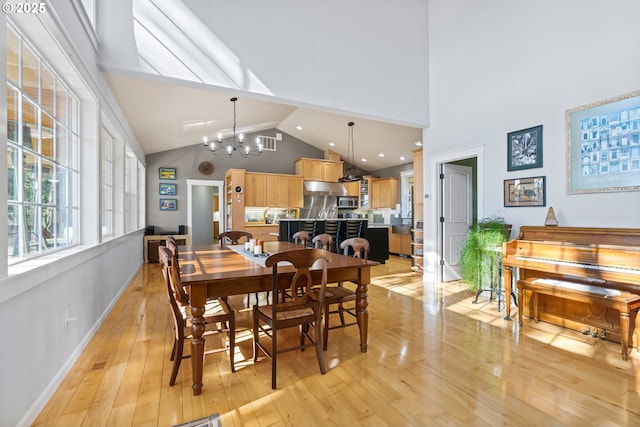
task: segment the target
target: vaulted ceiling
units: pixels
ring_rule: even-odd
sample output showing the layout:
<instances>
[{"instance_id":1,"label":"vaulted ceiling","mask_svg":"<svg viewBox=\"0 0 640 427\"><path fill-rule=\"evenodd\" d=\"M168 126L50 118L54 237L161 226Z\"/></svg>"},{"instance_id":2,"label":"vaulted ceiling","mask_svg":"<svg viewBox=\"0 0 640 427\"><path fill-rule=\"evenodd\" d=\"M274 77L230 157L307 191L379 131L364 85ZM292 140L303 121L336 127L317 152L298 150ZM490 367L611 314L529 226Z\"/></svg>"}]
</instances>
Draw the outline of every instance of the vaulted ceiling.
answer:
<instances>
[{"instance_id":1,"label":"vaulted ceiling","mask_svg":"<svg viewBox=\"0 0 640 427\"><path fill-rule=\"evenodd\" d=\"M350 161L353 156L356 164L366 170L377 170L411 162L411 152L416 148L416 142L422 141L422 129L310 108L275 103L260 99L245 98L233 93L186 86L174 83L105 72L104 76L144 153L149 154L202 143L204 135L213 140L220 131L225 138L230 136L233 126L233 105L229 98L237 95L237 133L251 133L275 128L322 150L330 149L340 154L345 161ZM348 125L350 121L354 121L354 157L348 150Z\"/></svg>"}]
</instances>

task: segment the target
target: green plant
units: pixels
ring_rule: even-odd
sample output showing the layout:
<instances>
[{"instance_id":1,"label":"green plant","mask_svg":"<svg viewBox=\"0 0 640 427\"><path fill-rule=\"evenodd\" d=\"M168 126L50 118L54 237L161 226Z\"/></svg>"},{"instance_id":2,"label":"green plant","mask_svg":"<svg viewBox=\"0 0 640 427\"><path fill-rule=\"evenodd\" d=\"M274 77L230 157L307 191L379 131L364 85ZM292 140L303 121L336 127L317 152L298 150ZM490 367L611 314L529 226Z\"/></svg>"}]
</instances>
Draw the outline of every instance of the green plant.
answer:
<instances>
[{"instance_id":1,"label":"green plant","mask_svg":"<svg viewBox=\"0 0 640 427\"><path fill-rule=\"evenodd\" d=\"M461 277L468 285L471 290L478 291L483 283L487 284L491 283L496 284L500 279L500 269L491 264L494 256L500 256L498 249L501 249L503 243L509 239L511 230L511 226L503 217L497 216L493 216L479 221L472 226L461 250L459 263Z\"/></svg>"}]
</instances>

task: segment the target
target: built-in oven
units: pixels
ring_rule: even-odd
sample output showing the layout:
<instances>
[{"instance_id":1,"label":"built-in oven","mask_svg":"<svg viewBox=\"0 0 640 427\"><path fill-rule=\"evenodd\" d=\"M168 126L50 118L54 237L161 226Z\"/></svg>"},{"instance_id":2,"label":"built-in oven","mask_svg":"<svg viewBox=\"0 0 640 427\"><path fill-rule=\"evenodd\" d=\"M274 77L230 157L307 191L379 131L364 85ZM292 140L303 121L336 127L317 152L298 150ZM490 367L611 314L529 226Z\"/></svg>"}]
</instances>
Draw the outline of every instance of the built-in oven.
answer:
<instances>
[{"instance_id":1,"label":"built-in oven","mask_svg":"<svg viewBox=\"0 0 640 427\"><path fill-rule=\"evenodd\" d=\"M337 207L340 209L357 209L358 207L358 197L352 196L339 196L337 199Z\"/></svg>"}]
</instances>

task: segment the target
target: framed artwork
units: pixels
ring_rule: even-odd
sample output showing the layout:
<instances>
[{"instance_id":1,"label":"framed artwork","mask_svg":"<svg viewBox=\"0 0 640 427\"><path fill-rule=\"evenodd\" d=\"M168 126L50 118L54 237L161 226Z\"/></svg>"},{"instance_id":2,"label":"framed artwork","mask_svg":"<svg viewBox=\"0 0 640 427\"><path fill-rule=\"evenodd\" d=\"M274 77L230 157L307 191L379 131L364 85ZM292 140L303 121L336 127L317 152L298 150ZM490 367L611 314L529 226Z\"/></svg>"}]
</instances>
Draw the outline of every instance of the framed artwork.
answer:
<instances>
[{"instance_id":1,"label":"framed artwork","mask_svg":"<svg viewBox=\"0 0 640 427\"><path fill-rule=\"evenodd\" d=\"M162 195L176 195L177 193L177 186L176 184L168 183L159 183L159 194Z\"/></svg>"},{"instance_id":2,"label":"framed artwork","mask_svg":"<svg viewBox=\"0 0 640 427\"><path fill-rule=\"evenodd\" d=\"M566 111L567 167L567 194L607 192L640 191L640 90L624 95L575 108Z\"/></svg>"},{"instance_id":3,"label":"framed artwork","mask_svg":"<svg viewBox=\"0 0 640 427\"><path fill-rule=\"evenodd\" d=\"M546 206L546 176L539 176L537 177L521 178L504 180L504 207L523 207Z\"/></svg>"},{"instance_id":4,"label":"framed artwork","mask_svg":"<svg viewBox=\"0 0 640 427\"><path fill-rule=\"evenodd\" d=\"M177 199L162 199L162 197L159 201L159 207L161 211L168 211L177 210Z\"/></svg>"},{"instance_id":5,"label":"framed artwork","mask_svg":"<svg viewBox=\"0 0 640 427\"><path fill-rule=\"evenodd\" d=\"M507 159L508 167L508 171L512 171L535 168L539 168L543 166L542 159L543 159L542 146L542 135L543 125L537 126L508 133L507 137L508 141L508 154Z\"/></svg>"},{"instance_id":6,"label":"framed artwork","mask_svg":"<svg viewBox=\"0 0 640 427\"><path fill-rule=\"evenodd\" d=\"M423 228L424 223L423 220L417 220L416 223L416 229L418 230L422 230Z\"/></svg>"},{"instance_id":7,"label":"framed artwork","mask_svg":"<svg viewBox=\"0 0 640 427\"><path fill-rule=\"evenodd\" d=\"M159 170L159 179L171 180L175 180L176 178L176 168L160 167Z\"/></svg>"}]
</instances>

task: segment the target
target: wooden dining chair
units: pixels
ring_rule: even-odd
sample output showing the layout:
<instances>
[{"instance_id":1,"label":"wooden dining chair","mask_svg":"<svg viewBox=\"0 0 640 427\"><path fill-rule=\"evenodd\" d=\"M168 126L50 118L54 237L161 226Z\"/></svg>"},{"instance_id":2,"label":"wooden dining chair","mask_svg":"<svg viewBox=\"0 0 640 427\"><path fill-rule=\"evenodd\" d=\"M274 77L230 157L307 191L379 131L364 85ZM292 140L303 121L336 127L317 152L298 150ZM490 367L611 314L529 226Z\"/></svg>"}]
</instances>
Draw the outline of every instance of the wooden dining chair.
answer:
<instances>
[{"instance_id":1,"label":"wooden dining chair","mask_svg":"<svg viewBox=\"0 0 640 427\"><path fill-rule=\"evenodd\" d=\"M357 317L355 310L355 304L345 308L344 303L356 302L356 291L343 286L343 282L339 282L337 285L327 286L326 288L324 304L324 324L323 349L327 350L328 334L329 329L341 328L357 324ZM343 251L343 255L348 256L352 250L353 256L367 261L370 248L370 242L366 239L357 237L344 240L339 246ZM340 325L330 326L330 314L339 314L340 320ZM345 313L354 317L356 321L348 323L345 320ZM331 310L331 306L337 306L337 309Z\"/></svg>"},{"instance_id":2,"label":"wooden dining chair","mask_svg":"<svg viewBox=\"0 0 640 427\"><path fill-rule=\"evenodd\" d=\"M249 232L238 230L233 230L225 232L219 234L218 238L221 245L229 244L234 245L238 245L243 238L244 238L248 241L253 238L253 235ZM246 308L251 307L251 294L247 294L247 299ZM256 304L259 300L259 293L255 292Z\"/></svg>"},{"instance_id":3,"label":"wooden dining chair","mask_svg":"<svg viewBox=\"0 0 640 427\"><path fill-rule=\"evenodd\" d=\"M220 244L228 244L235 245L239 244L243 237L248 241L253 238L253 235L249 232L237 230L233 230L221 233L220 233L218 237Z\"/></svg>"},{"instance_id":4,"label":"wooden dining chair","mask_svg":"<svg viewBox=\"0 0 640 427\"><path fill-rule=\"evenodd\" d=\"M314 248L320 248L324 250L330 251L332 246L333 238L330 234L326 233L323 233L313 237L312 242Z\"/></svg>"},{"instance_id":5,"label":"wooden dining chair","mask_svg":"<svg viewBox=\"0 0 640 427\"><path fill-rule=\"evenodd\" d=\"M173 364L169 385L174 386L182 359L191 358L190 354L184 355L184 341L191 338L192 318L188 301L188 295L184 290L181 280L179 270L176 266L176 260L169 249L161 246L159 250L159 257L168 298L174 323L174 341L170 359ZM231 372L235 372L234 356L235 342L235 314L224 299L208 300L204 312L205 326L205 333L209 335L227 333L228 337L228 345L208 351L205 354L227 351L229 356Z\"/></svg>"},{"instance_id":6,"label":"wooden dining chair","mask_svg":"<svg viewBox=\"0 0 640 427\"><path fill-rule=\"evenodd\" d=\"M308 246L308 243L310 239L310 235L308 231L304 230L301 230L296 232L292 235L292 239L293 243L300 244L304 246Z\"/></svg>"},{"instance_id":7,"label":"wooden dining chair","mask_svg":"<svg viewBox=\"0 0 640 427\"><path fill-rule=\"evenodd\" d=\"M326 372L322 347L321 321L327 276L327 255L325 251L318 249L305 249L281 252L270 256L265 260L266 267L272 268L272 294L277 296L279 279L278 274L278 262L287 262L293 265L295 269L295 273L291 279L288 293L293 297L285 302L262 306L255 305L253 310L254 364L258 359L258 355L260 350L272 361L272 389L276 389L277 354L299 349L303 351L306 347L315 346L319 366L322 374ZM283 343L278 341L277 331L293 327L300 327L300 342L298 346L279 348ZM321 264L322 271L321 281L317 288L317 295L313 294L311 288L313 284L310 269L318 260ZM266 335L270 340L270 346L263 343L260 339L261 334ZM314 337L308 332L312 324L314 329Z\"/></svg>"}]
</instances>

